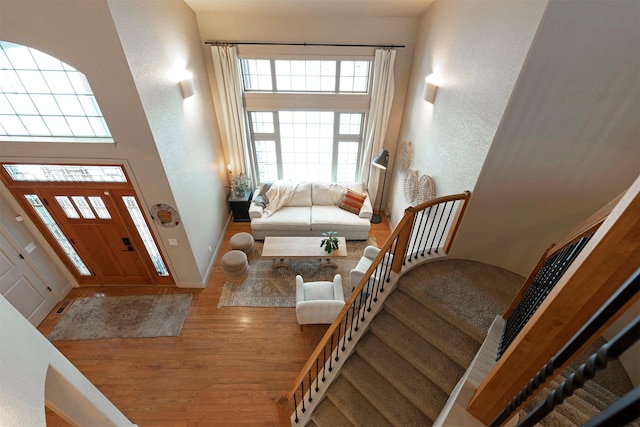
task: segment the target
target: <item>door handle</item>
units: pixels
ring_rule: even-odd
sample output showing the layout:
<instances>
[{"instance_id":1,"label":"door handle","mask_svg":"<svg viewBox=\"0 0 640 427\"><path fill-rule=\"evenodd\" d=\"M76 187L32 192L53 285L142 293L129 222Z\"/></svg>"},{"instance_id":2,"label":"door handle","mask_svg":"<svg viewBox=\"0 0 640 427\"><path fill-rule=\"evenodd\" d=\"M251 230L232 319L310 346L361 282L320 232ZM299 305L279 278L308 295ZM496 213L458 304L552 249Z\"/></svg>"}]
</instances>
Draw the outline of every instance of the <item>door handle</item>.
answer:
<instances>
[{"instance_id":1,"label":"door handle","mask_svg":"<svg viewBox=\"0 0 640 427\"><path fill-rule=\"evenodd\" d=\"M126 252L131 252L135 251L132 245L131 247L130 244L125 251Z\"/></svg>"},{"instance_id":2,"label":"door handle","mask_svg":"<svg viewBox=\"0 0 640 427\"><path fill-rule=\"evenodd\" d=\"M124 237L123 236L122 241L125 246L130 246L131 244L131 243L129 238Z\"/></svg>"}]
</instances>

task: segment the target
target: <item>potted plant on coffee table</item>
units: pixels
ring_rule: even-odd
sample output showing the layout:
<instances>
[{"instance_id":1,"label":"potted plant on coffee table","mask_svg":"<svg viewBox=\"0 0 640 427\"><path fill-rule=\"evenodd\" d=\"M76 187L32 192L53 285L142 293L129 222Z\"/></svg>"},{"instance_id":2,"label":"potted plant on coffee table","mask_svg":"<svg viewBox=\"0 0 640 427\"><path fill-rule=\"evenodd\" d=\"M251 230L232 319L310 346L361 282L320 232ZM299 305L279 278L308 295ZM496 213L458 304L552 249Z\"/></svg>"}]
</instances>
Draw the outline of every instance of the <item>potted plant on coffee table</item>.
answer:
<instances>
[{"instance_id":1,"label":"potted plant on coffee table","mask_svg":"<svg viewBox=\"0 0 640 427\"><path fill-rule=\"evenodd\" d=\"M321 242L320 246L323 247L325 251L329 254L334 250L339 248L339 240L335 236L338 232L332 231L322 232L322 236L326 236Z\"/></svg>"}]
</instances>

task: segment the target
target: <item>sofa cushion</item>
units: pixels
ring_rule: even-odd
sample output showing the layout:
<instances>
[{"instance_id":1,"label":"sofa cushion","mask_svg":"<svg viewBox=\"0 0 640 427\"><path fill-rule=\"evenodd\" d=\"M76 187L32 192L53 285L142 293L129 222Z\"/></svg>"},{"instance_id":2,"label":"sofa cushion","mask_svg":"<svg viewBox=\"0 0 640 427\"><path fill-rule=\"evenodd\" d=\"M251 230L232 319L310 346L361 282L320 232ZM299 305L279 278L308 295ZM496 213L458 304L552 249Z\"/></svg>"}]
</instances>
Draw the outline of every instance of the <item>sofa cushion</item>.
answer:
<instances>
[{"instance_id":1,"label":"sofa cushion","mask_svg":"<svg viewBox=\"0 0 640 427\"><path fill-rule=\"evenodd\" d=\"M298 207L284 206L272 214L268 217L254 218L251 221L251 225L252 229L266 231L277 231L281 230L298 231L310 231L310 223L311 207Z\"/></svg>"},{"instance_id":2,"label":"sofa cushion","mask_svg":"<svg viewBox=\"0 0 640 427\"><path fill-rule=\"evenodd\" d=\"M346 188L341 185L335 183L313 182L312 185L312 201L313 205L338 205L342 198Z\"/></svg>"},{"instance_id":3,"label":"sofa cushion","mask_svg":"<svg viewBox=\"0 0 640 427\"><path fill-rule=\"evenodd\" d=\"M350 189L347 189L339 205L340 208L348 211L357 215L362 207L367 196L364 194L358 193Z\"/></svg>"},{"instance_id":4,"label":"sofa cushion","mask_svg":"<svg viewBox=\"0 0 640 427\"><path fill-rule=\"evenodd\" d=\"M312 182L307 182L303 183L298 183L292 197L284 206L299 207L308 207L312 206L312 200L311 196Z\"/></svg>"},{"instance_id":5,"label":"sofa cushion","mask_svg":"<svg viewBox=\"0 0 640 427\"><path fill-rule=\"evenodd\" d=\"M332 282L324 281L319 281L317 282L308 282L303 285L304 291L304 301L327 300L335 300L334 286Z\"/></svg>"},{"instance_id":6,"label":"sofa cushion","mask_svg":"<svg viewBox=\"0 0 640 427\"><path fill-rule=\"evenodd\" d=\"M338 231L336 232L363 230L368 231L370 227L370 221L340 208L336 206L320 205L315 205L311 207L311 230L320 232L327 231Z\"/></svg>"}]
</instances>

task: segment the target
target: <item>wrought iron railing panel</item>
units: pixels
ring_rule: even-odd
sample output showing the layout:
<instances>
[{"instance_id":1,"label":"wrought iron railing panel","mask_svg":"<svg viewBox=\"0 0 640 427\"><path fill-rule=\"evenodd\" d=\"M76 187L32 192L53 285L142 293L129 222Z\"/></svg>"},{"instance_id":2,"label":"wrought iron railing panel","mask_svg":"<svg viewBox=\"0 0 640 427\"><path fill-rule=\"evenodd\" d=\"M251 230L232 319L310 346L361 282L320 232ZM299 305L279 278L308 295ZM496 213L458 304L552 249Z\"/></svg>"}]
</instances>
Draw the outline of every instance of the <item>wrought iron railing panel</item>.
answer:
<instances>
[{"instance_id":1,"label":"wrought iron railing panel","mask_svg":"<svg viewBox=\"0 0 640 427\"><path fill-rule=\"evenodd\" d=\"M511 315L506 319L505 324L499 345L496 360L499 360L506 350L553 289L563 275L583 249L593 235L593 232L552 255L537 273L531 285L526 291L523 297Z\"/></svg>"},{"instance_id":2,"label":"wrought iron railing panel","mask_svg":"<svg viewBox=\"0 0 640 427\"><path fill-rule=\"evenodd\" d=\"M564 346L557 354L553 356L515 397L508 403L504 409L488 426L497 427L501 425L531 396L562 366L581 348L605 325L631 301L640 291L640 269L637 270L580 330ZM636 316L634 320L611 340L604 345L573 373L553 391L548 395L546 399L525 417L517 426L534 426L557 406L570 396L588 380L594 377L596 373L605 368L609 361L616 359L632 345L640 339L640 316Z\"/></svg>"}]
</instances>

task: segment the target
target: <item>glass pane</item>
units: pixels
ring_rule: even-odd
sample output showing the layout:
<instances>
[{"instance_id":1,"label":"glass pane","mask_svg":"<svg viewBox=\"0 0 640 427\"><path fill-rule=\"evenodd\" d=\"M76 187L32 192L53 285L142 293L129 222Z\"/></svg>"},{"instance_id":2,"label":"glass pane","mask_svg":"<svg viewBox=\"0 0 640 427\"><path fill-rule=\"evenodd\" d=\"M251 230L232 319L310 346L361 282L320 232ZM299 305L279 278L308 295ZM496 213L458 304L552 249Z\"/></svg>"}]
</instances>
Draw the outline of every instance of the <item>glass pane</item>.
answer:
<instances>
[{"instance_id":1,"label":"glass pane","mask_svg":"<svg viewBox=\"0 0 640 427\"><path fill-rule=\"evenodd\" d=\"M283 179L300 181L318 181L331 182L332 172L333 130L334 113L330 112L308 111L289 111L279 113L280 125Z\"/></svg>"},{"instance_id":2,"label":"glass pane","mask_svg":"<svg viewBox=\"0 0 640 427\"><path fill-rule=\"evenodd\" d=\"M83 196L72 196L71 198L80 212L83 218L88 219L95 219L95 216L89 205L86 200Z\"/></svg>"},{"instance_id":3,"label":"glass pane","mask_svg":"<svg viewBox=\"0 0 640 427\"><path fill-rule=\"evenodd\" d=\"M337 175L336 180L338 182L355 182L356 180L359 146L359 142L347 141L349 142L341 141L338 145Z\"/></svg>"},{"instance_id":4,"label":"glass pane","mask_svg":"<svg viewBox=\"0 0 640 427\"><path fill-rule=\"evenodd\" d=\"M97 214L100 219L111 219L111 216L109 212L101 198L96 196L88 197L90 203L94 210Z\"/></svg>"},{"instance_id":5,"label":"glass pane","mask_svg":"<svg viewBox=\"0 0 640 427\"><path fill-rule=\"evenodd\" d=\"M68 218L76 219L81 218L71 202L68 197L64 196L55 196L55 199Z\"/></svg>"},{"instance_id":6,"label":"glass pane","mask_svg":"<svg viewBox=\"0 0 640 427\"><path fill-rule=\"evenodd\" d=\"M142 239L146 249L157 271L158 275L163 276L168 276L169 274L145 220L142 213L139 208L135 197L131 196L123 196L122 199Z\"/></svg>"},{"instance_id":7,"label":"glass pane","mask_svg":"<svg viewBox=\"0 0 640 427\"><path fill-rule=\"evenodd\" d=\"M273 112L251 112L251 117L252 129L254 133L274 133Z\"/></svg>"},{"instance_id":8,"label":"glass pane","mask_svg":"<svg viewBox=\"0 0 640 427\"><path fill-rule=\"evenodd\" d=\"M275 60L276 79L278 91L322 92L331 92L335 91L336 61L302 60Z\"/></svg>"},{"instance_id":9,"label":"glass pane","mask_svg":"<svg viewBox=\"0 0 640 427\"><path fill-rule=\"evenodd\" d=\"M0 135L21 137L26 136L49 138L53 137L80 138L104 138L111 141L111 136L85 75L55 58L31 48L0 40L0 93L1 97L0 114L15 118L3 119L0 125ZM97 121L91 120L87 117L97 117ZM24 118L30 115L37 118Z\"/></svg>"},{"instance_id":10,"label":"glass pane","mask_svg":"<svg viewBox=\"0 0 640 427\"><path fill-rule=\"evenodd\" d=\"M258 179L260 183L269 182L278 180L278 175L277 158L275 141L271 140L257 140L255 143L255 151L257 160L258 172Z\"/></svg>"},{"instance_id":11,"label":"glass pane","mask_svg":"<svg viewBox=\"0 0 640 427\"><path fill-rule=\"evenodd\" d=\"M3 164L4 169L14 181L50 182L128 182L123 170L118 166L71 165L18 164Z\"/></svg>"},{"instance_id":12,"label":"glass pane","mask_svg":"<svg viewBox=\"0 0 640 427\"><path fill-rule=\"evenodd\" d=\"M26 194L24 196L27 200L58 243L77 270L80 275L85 276L92 275L88 269L62 231L39 199L37 195L33 194Z\"/></svg>"},{"instance_id":13,"label":"glass pane","mask_svg":"<svg viewBox=\"0 0 640 427\"><path fill-rule=\"evenodd\" d=\"M361 129L362 113L340 113L340 123L339 134L344 135L358 135L361 133Z\"/></svg>"},{"instance_id":14,"label":"glass pane","mask_svg":"<svg viewBox=\"0 0 640 427\"><path fill-rule=\"evenodd\" d=\"M270 60L246 59L241 59L241 67L243 76L244 88L246 90L272 90L272 84Z\"/></svg>"},{"instance_id":15,"label":"glass pane","mask_svg":"<svg viewBox=\"0 0 640 427\"><path fill-rule=\"evenodd\" d=\"M43 120L40 116L22 116L22 122L25 127L31 136L49 136L50 134L48 128Z\"/></svg>"},{"instance_id":16,"label":"glass pane","mask_svg":"<svg viewBox=\"0 0 640 427\"><path fill-rule=\"evenodd\" d=\"M339 92L357 92L366 93L368 90L368 83L369 77L370 61L353 61L343 60L340 64L340 85Z\"/></svg>"}]
</instances>

